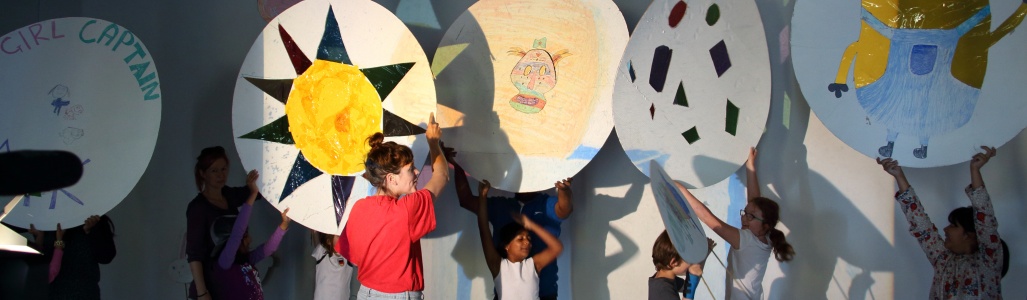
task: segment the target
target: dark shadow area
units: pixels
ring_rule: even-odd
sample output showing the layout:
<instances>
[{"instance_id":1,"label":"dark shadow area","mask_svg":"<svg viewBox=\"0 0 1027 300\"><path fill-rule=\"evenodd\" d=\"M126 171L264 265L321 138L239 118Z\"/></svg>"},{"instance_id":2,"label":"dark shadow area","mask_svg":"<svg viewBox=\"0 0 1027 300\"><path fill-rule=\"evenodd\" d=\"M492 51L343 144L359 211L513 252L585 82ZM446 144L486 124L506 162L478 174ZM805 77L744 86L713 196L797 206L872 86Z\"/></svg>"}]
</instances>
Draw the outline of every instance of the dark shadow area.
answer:
<instances>
[{"instance_id":1,"label":"dark shadow area","mask_svg":"<svg viewBox=\"0 0 1027 300\"><path fill-rule=\"evenodd\" d=\"M577 189L575 196L579 201L575 201L575 214L568 221L574 234L572 238L573 245L572 265L576 266L572 279L573 294L575 298L586 299L610 299L609 284L623 284L623 282L611 282L608 278L612 271L622 266L632 257L638 255L640 246L610 224L636 211L642 198L645 186L649 184L649 178L639 172L621 148L615 131L610 136L592 161L602 161L602 164L588 164L576 178L575 185L589 187L588 190ZM622 197L600 194L598 188L629 186L626 194ZM621 248L619 253L607 254L606 246L608 235L612 235ZM609 175L618 173L624 176ZM606 175L597 176L592 174Z\"/></svg>"}]
</instances>

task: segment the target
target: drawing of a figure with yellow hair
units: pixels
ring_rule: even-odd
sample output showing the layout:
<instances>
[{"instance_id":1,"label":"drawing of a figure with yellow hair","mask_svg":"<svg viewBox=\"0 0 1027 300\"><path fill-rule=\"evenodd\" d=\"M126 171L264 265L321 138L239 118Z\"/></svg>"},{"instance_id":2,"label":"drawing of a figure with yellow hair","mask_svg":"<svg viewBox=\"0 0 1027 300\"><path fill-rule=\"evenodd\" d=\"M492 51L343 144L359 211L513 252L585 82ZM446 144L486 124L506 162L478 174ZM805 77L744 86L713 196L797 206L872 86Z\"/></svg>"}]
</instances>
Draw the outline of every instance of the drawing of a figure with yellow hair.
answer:
<instances>
[{"instance_id":1,"label":"drawing of a figure with yellow hair","mask_svg":"<svg viewBox=\"0 0 1027 300\"><path fill-rule=\"evenodd\" d=\"M989 49L1019 25L1027 14L1027 0L1017 7L1016 11L995 30L991 32L991 8L988 0L863 0L860 37L845 49L834 83L829 84L828 90L840 98L843 92L848 92L847 75L854 59L853 79L857 99L865 111L870 121L887 127L887 143L877 150L882 157L892 157L895 140L901 135L919 138L920 147L912 150L915 158L926 159L928 142L931 137L953 131L968 123L975 109L986 72Z\"/></svg>"}]
</instances>

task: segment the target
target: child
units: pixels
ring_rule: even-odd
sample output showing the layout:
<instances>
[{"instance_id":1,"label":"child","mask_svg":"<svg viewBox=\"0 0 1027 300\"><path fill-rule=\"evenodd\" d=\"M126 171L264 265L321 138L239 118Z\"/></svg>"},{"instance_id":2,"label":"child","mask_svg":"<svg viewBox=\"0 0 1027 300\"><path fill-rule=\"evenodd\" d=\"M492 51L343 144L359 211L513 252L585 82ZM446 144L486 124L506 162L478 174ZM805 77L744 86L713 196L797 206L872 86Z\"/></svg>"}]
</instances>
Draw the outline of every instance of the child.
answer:
<instances>
[{"instance_id":1,"label":"child","mask_svg":"<svg viewBox=\"0 0 1027 300\"><path fill-rule=\"evenodd\" d=\"M969 298L978 299L1001 299L1001 280L1008 268L1008 257L1007 250L997 231L998 223L987 191L984 185L980 170L996 153L995 148L982 147L986 152L975 154L970 163L971 184L964 190L973 206L954 209L948 216L949 225L944 228L944 239L927 215L914 190L910 185L897 161L890 158L877 160L884 170L896 179L899 189L895 197L910 225L910 233L917 239L935 270L930 291L930 299L939 299Z\"/></svg>"},{"instance_id":2,"label":"child","mask_svg":"<svg viewBox=\"0 0 1027 300\"><path fill-rule=\"evenodd\" d=\"M215 286L210 290L214 299L239 299L260 300L264 299L258 271L254 266L259 262L271 254L276 250L290 223L290 219L287 215L288 207L281 214L282 221L267 242L253 250L249 250L250 238L247 229L248 223L256 197L253 195L247 199L246 203L240 207L239 215L234 219L230 234L226 241L226 223L233 221L230 217L222 217L216 220L211 228L211 235L215 242L215 253L217 257L217 265L211 271L212 282Z\"/></svg>"},{"instance_id":3,"label":"child","mask_svg":"<svg viewBox=\"0 0 1027 300\"><path fill-rule=\"evenodd\" d=\"M699 282L702 275L702 271L705 261L695 264L690 264L684 261L680 256L671 241L668 232L664 230L654 244L652 252L653 263L657 271L648 281L649 289L649 300L675 300L682 299L679 293L683 294L684 299L693 299ZM716 245L714 241L708 238L708 255ZM684 276L687 272L688 281L677 276Z\"/></svg>"},{"instance_id":4,"label":"child","mask_svg":"<svg viewBox=\"0 0 1027 300\"><path fill-rule=\"evenodd\" d=\"M316 279L314 293L314 300L332 300L349 299L350 295L350 284L354 269L352 265L334 250L339 237L336 235L330 235L314 231L312 236L317 244L312 255L316 261L315 272L316 270Z\"/></svg>"},{"instance_id":5,"label":"child","mask_svg":"<svg viewBox=\"0 0 1027 300\"><path fill-rule=\"evenodd\" d=\"M562 243L554 236L526 216L518 214L513 215L516 223L511 223L503 227L499 232L500 236L498 249L493 243L488 221L488 202L487 193L491 186L488 181L483 181L479 186L478 222L480 238L488 267L494 279L497 299L515 300L524 299L532 300L539 299L539 271L554 261L562 251ZM529 231L535 233L548 247L532 257L528 257L531 246Z\"/></svg>"},{"instance_id":6,"label":"child","mask_svg":"<svg viewBox=\"0 0 1027 300\"><path fill-rule=\"evenodd\" d=\"M738 228L729 225L715 216L704 204L695 197L681 184L676 185L685 196L699 219L732 246L728 259L728 269L727 276L732 285L726 290L728 299L763 299L762 283L771 251L773 251L778 261L790 261L794 256L794 249L787 242L782 231L774 229L779 220L780 208L776 202L761 196L755 166L756 150L752 148L746 165L748 182L747 187L748 203L741 213L742 227Z\"/></svg>"}]
</instances>

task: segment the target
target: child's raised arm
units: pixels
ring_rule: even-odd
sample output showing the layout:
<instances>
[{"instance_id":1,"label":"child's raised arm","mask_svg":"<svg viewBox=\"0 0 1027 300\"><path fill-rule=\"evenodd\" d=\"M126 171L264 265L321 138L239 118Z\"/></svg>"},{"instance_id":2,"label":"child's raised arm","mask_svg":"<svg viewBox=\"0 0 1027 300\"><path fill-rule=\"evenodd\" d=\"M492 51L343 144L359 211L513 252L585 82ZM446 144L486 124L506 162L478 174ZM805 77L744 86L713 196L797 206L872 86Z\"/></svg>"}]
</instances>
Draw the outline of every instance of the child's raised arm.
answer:
<instances>
[{"instance_id":1,"label":"child's raised arm","mask_svg":"<svg viewBox=\"0 0 1027 300\"><path fill-rule=\"evenodd\" d=\"M562 251L563 247L562 243L553 235L549 231L530 220L527 216L519 214L514 214L514 220L523 226L527 230L534 233L547 245L546 249L534 255L533 258L536 272L540 272L540 270L556 260Z\"/></svg>"},{"instance_id":2,"label":"child's raised arm","mask_svg":"<svg viewBox=\"0 0 1027 300\"><path fill-rule=\"evenodd\" d=\"M441 148L440 142L441 136L441 129L435 119L434 112L429 115L429 123L425 135L429 148L429 156L433 169L431 177L425 187L432 195L432 199L436 199L442 191L449 179L448 168L448 162Z\"/></svg>"},{"instance_id":3,"label":"child's raised arm","mask_svg":"<svg viewBox=\"0 0 1027 300\"><path fill-rule=\"evenodd\" d=\"M492 278L496 278L500 270L500 265L502 258L498 253L493 242L491 231L489 229L487 194L491 186L487 179L479 183L479 199L477 215L479 233L483 251L486 259L487 265L492 275Z\"/></svg>"},{"instance_id":4,"label":"child's raised arm","mask_svg":"<svg viewBox=\"0 0 1027 300\"><path fill-rule=\"evenodd\" d=\"M738 249L740 238L739 229L728 224L717 217L698 199L685 187L679 183L675 181L675 184L679 190L684 194L689 204L696 214L699 219L727 242L732 245L732 249Z\"/></svg>"},{"instance_id":5,"label":"child's raised arm","mask_svg":"<svg viewBox=\"0 0 1027 300\"><path fill-rule=\"evenodd\" d=\"M750 201L756 198L761 197L760 187L756 170L756 157L758 153L756 149L752 147L749 152L749 157L746 163L747 185L747 200Z\"/></svg>"}]
</instances>

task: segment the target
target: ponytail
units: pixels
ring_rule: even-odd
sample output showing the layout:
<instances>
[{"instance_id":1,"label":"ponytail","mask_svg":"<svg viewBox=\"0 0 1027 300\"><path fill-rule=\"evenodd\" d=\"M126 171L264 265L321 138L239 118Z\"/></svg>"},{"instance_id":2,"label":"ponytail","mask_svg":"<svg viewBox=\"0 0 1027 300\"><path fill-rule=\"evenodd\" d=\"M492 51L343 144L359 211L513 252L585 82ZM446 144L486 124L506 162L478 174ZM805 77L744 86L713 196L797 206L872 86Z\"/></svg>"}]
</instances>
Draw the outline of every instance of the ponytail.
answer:
<instances>
[{"instance_id":1,"label":"ponytail","mask_svg":"<svg viewBox=\"0 0 1027 300\"><path fill-rule=\"evenodd\" d=\"M790 261L792 260L795 254L793 247L787 242L785 236L783 232L775 228L770 228L769 236L775 257L779 262Z\"/></svg>"},{"instance_id":2,"label":"ponytail","mask_svg":"<svg viewBox=\"0 0 1027 300\"><path fill-rule=\"evenodd\" d=\"M774 201L764 197L758 197L751 200L750 202L758 207L763 214L763 223L769 227L769 236L775 257L779 261L783 262L792 260L795 254L793 247L787 242L783 232L775 228L780 219L780 206Z\"/></svg>"}]
</instances>

